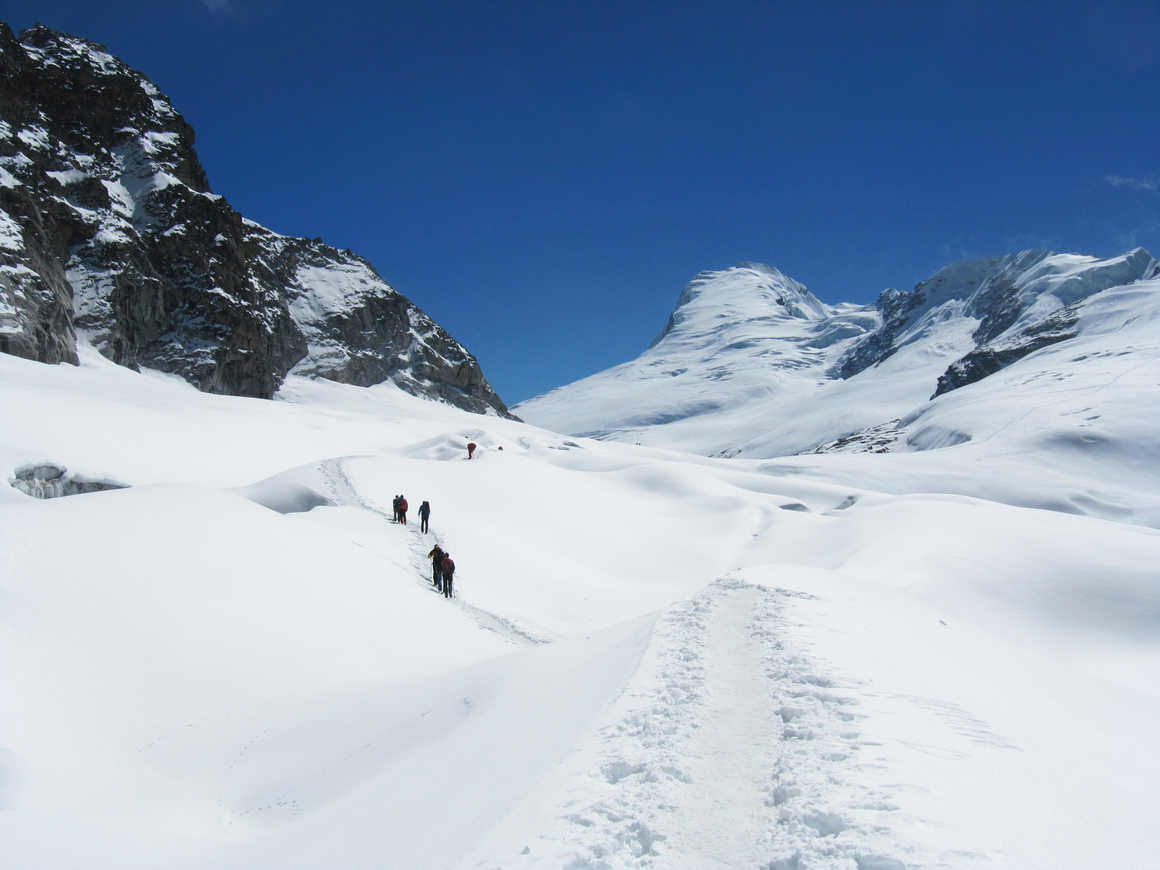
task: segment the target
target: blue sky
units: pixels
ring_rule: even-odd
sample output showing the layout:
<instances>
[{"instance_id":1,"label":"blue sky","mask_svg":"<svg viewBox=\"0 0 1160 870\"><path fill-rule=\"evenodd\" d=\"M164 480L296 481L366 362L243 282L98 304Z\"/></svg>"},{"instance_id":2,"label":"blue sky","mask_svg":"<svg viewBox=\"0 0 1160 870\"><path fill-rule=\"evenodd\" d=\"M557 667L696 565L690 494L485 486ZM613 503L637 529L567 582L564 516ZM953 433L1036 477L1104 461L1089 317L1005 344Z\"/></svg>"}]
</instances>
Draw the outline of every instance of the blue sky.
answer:
<instances>
[{"instance_id":1,"label":"blue sky","mask_svg":"<svg viewBox=\"0 0 1160 870\"><path fill-rule=\"evenodd\" d=\"M887 286L909 288L949 261L1036 247L1110 255L1140 244L1160 255L1160 3L988 3L965 0L927 4L546 2L411 3L274 0L50 0L0 0L0 17L16 30L37 22L98 41L152 78L193 125L211 185L245 215L281 233L314 237L355 250L474 352L500 395L511 404L638 355L663 326L682 287L696 272L751 259L774 264L827 301L871 301Z\"/></svg>"}]
</instances>

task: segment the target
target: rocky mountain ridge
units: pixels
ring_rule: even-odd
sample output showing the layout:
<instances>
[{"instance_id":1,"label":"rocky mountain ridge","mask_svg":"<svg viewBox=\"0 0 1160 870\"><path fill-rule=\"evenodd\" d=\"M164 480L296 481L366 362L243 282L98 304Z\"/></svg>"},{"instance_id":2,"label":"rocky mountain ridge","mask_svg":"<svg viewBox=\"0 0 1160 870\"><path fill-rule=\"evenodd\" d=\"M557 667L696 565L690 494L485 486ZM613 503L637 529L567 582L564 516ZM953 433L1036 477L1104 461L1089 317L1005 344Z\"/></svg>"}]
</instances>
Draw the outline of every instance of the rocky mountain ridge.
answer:
<instances>
[{"instance_id":1,"label":"rocky mountain ridge","mask_svg":"<svg viewBox=\"0 0 1160 870\"><path fill-rule=\"evenodd\" d=\"M16 36L0 22L0 351L48 363L77 362L77 335L119 364L176 373L204 391L270 398L290 372L364 386L390 381L411 393L442 400L479 413L510 414L469 351L378 275L366 260L320 241L282 236L238 214L223 197L212 192L194 148L194 130L153 83L94 43L37 26Z\"/></svg>"},{"instance_id":2,"label":"rocky mountain ridge","mask_svg":"<svg viewBox=\"0 0 1160 870\"><path fill-rule=\"evenodd\" d=\"M959 262L945 267L908 293L888 288L874 304L882 316L882 324L874 334L852 347L833 370L838 377L847 378L881 362L949 316L962 316L978 322L971 335L975 348L951 366L940 380L934 396L975 381L1039 348L1075 335L1065 325L1075 322L1078 303L1104 289L1155 276L1158 267L1154 258L1141 247L1117 257L1100 260L1091 257L1030 250L1002 257Z\"/></svg>"}]
</instances>

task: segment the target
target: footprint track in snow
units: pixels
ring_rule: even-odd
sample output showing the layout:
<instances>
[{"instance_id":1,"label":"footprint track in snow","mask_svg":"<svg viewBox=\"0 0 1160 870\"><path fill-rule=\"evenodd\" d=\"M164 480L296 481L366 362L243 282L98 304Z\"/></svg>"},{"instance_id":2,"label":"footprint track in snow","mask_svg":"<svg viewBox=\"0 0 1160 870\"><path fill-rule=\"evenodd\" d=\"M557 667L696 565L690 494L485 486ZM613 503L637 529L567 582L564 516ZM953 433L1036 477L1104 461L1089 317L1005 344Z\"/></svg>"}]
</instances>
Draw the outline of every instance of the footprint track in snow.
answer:
<instances>
[{"instance_id":1,"label":"footprint track in snow","mask_svg":"<svg viewBox=\"0 0 1160 870\"><path fill-rule=\"evenodd\" d=\"M786 649L787 599L811 599L726 576L690 600L672 606L659 617L639 670L588 742L586 788L576 789L558 805L555 821L532 852L540 857L553 852L570 868L658 867L753 867L842 870L900 868L914 856L891 840L883 821L902 816L892 795L860 785L859 766L875 762L861 757L876 750L861 737L858 704L849 688L829 676L803 651ZM511 866L525 866L517 856Z\"/></svg>"},{"instance_id":2,"label":"footprint track in snow","mask_svg":"<svg viewBox=\"0 0 1160 870\"><path fill-rule=\"evenodd\" d=\"M321 462L318 466L333 500L338 505L358 507L373 512L394 525L393 516L359 493L345 472L343 458L333 458ZM469 603L456 594L449 603L466 612L482 629L496 633L517 646L541 645L550 643L550 639L541 637L521 627L512 620ZM408 536L407 544L417 576L416 581L435 594L441 595L432 584L430 564L427 554L436 543L443 544L437 533L421 534L418 522L397 528Z\"/></svg>"}]
</instances>

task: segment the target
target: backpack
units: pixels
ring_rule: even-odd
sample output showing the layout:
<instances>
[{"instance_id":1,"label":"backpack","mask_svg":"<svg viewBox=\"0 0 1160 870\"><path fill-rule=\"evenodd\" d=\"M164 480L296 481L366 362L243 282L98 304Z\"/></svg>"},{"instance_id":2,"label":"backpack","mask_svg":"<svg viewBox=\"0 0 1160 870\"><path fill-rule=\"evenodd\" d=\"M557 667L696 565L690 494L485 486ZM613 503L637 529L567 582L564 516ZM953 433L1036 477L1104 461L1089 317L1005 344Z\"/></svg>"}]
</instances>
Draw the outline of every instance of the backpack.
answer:
<instances>
[{"instance_id":1,"label":"backpack","mask_svg":"<svg viewBox=\"0 0 1160 870\"><path fill-rule=\"evenodd\" d=\"M406 511L408 508L408 504L406 498L400 498L399 509L402 511Z\"/></svg>"},{"instance_id":2,"label":"backpack","mask_svg":"<svg viewBox=\"0 0 1160 870\"><path fill-rule=\"evenodd\" d=\"M442 565L442 573L444 577L449 578L453 577L455 569L455 565L449 555L445 555Z\"/></svg>"}]
</instances>

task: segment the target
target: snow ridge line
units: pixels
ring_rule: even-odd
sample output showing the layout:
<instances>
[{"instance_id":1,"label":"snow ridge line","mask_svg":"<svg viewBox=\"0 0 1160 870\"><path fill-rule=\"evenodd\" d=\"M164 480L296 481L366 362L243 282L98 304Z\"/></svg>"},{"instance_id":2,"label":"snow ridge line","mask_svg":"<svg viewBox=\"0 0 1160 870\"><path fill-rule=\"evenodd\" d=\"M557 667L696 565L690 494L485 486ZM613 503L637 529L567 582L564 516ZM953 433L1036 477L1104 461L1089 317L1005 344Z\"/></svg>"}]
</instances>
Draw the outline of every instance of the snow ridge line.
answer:
<instances>
[{"instance_id":1,"label":"snow ridge line","mask_svg":"<svg viewBox=\"0 0 1160 870\"><path fill-rule=\"evenodd\" d=\"M344 458L332 458L319 463L318 467L334 501L339 505L352 506L371 511L392 522L394 518L369 500L362 497L352 484L343 467ZM552 641L522 628L513 621L507 618L466 602L456 595L451 601L465 612L482 628L498 634L513 643L521 646L544 645ZM422 534L408 525L405 530L410 536L408 547L421 584L430 591L440 594L435 589L430 578L430 562L426 555L430 548ZM437 532L431 532L431 544L444 544Z\"/></svg>"}]
</instances>

